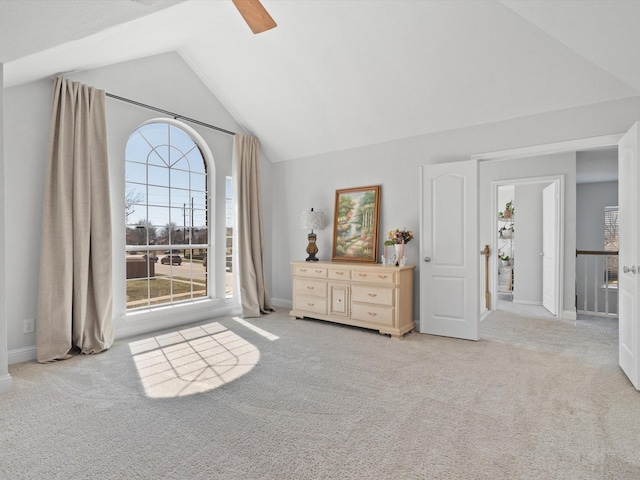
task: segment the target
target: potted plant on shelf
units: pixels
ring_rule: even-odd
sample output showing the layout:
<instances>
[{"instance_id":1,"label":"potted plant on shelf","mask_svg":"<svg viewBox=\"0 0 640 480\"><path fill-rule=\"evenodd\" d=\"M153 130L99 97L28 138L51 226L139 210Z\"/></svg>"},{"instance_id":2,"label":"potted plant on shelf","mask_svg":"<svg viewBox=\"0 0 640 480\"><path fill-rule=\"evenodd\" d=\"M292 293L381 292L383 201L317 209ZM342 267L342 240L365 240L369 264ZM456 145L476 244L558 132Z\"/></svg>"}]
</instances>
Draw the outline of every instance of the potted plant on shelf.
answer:
<instances>
[{"instance_id":1,"label":"potted plant on shelf","mask_svg":"<svg viewBox=\"0 0 640 480\"><path fill-rule=\"evenodd\" d=\"M503 254L501 254L499 258L500 260L500 265L503 266L509 266L510 258L508 254L507 256L504 252Z\"/></svg>"},{"instance_id":2,"label":"potted plant on shelf","mask_svg":"<svg viewBox=\"0 0 640 480\"><path fill-rule=\"evenodd\" d=\"M512 224L511 226L507 227L508 226L503 226L499 231L499 237L505 239L509 239L513 238L514 230L514 228Z\"/></svg>"},{"instance_id":3,"label":"potted plant on shelf","mask_svg":"<svg viewBox=\"0 0 640 480\"><path fill-rule=\"evenodd\" d=\"M513 202L514 201L510 201L506 203L504 211L500 212L499 213L499 217L503 219L512 219L514 216L514 211L515 213Z\"/></svg>"}]
</instances>

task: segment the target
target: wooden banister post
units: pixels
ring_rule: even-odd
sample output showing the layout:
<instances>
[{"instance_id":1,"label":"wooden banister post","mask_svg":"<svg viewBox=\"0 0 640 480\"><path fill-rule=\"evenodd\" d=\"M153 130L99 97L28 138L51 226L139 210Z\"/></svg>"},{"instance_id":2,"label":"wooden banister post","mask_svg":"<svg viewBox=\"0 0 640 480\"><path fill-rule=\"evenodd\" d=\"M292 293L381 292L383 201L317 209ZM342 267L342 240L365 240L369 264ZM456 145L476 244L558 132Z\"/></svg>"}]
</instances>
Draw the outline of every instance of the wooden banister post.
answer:
<instances>
[{"instance_id":1,"label":"wooden banister post","mask_svg":"<svg viewBox=\"0 0 640 480\"><path fill-rule=\"evenodd\" d=\"M484 249L485 263L485 306L488 311L490 308L490 303L489 280L489 263L490 249L489 245L485 245Z\"/></svg>"}]
</instances>

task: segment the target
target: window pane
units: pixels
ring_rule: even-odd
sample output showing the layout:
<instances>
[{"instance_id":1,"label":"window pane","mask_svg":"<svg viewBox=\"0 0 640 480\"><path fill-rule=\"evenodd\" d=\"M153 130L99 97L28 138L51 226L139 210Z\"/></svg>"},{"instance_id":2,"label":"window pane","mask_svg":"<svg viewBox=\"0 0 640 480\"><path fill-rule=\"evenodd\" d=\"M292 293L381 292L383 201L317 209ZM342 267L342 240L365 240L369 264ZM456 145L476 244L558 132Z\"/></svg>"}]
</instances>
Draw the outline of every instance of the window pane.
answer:
<instances>
[{"instance_id":1,"label":"window pane","mask_svg":"<svg viewBox=\"0 0 640 480\"><path fill-rule=\"evenodd\" d=\"M177 170L188 173L190 171L189 167L190 167L188 162L185 157L183 152L176 150L176 152L172 158L172 162L171 167L172 170Z\"/></svg>"},{"instance_id":2,"label":"window pane","mask_svg":"<svg viewBox=\"0 0 640 480\"><path fill-rule=\"evenodd\" d=\"M608 251L618 251L618 207L605 207L604 218L604 229L605 233L604 240L604 248Z\"/></svg>"},{"instance_id":3,"label":"window pane","mask_svg":"<svg viewBox=\"0 0 640 480\"><path fill-rule=\"evenodd\" d=\"M147 160L150 165L154 165L158 166L165 167L169 165L170 159L169 147L166 145L157 145L148 153Z\"/></svg>"},{"instance_id":4,"label":"window pane","mask_svg":"<svg viewBox=\"0 0 640 480\"><path fill-rule=\"evenodd\" d=\"M206 190L206 175L202 174L196 174L192 173L191 176L191 190L205 192Z\"/></svg>"},{"instance_id":5,"label":"window pane","mask_svg":"<svg viewBox=\"0 0 640 480\"><path fill-rule=\"evenodd\" d=\"M125 187L126 197L127 202L131 204L136 204L143 205L147 203L146 192L146 185L142 184L132 183L127 182Z\"/></svg>"},{"instance_id":6,"label":"window pane","mask_svg":"<svg viewBox=\"0 0 640 480\"><path fill-rule=\"evenodd\" d=\"M618 226L618 206L615 207L605 207L604 216L604 250L607 251L618 252ZM610 284L617 284L618 276L618 255L608 255L604 257L605 266L604 271L604 282Z\"/></svg>"},{"instance_id":7,"label":"window pane","mask_svg":"<svg viewBox=\"0 0 640 480\"><path fill-rule=\"evenodd\" d=\"M128 182L134 182L144 184L146 184L146 170L147 168L146 163L140 163L128 161L125 164L125 180Z\"/></svg>"},{"instance_id":8,"label":"window pane","mask_svg":"<svg viewBox=\"0 0 640 480\"><path fill-rule=\"evenodd\" d=\"M158 226L163 228L170 223L170 212L169 208L165 207L149 206L148 209L149 214L148 215L149 222L153 225Z\"/></svg>"},{"instance_id":9,"label":"window pane","mask_svg":"<svg viewBox=\"0 0 640 480\"><path fill-rule=\"evenodd\" d=\"M226 232L226 240L225 265L226 269L225 288L226 296L230 298L233 294L233 284L232 280L233 262L232 250L233 230L234 219L233 212L233 183L231 177L226 177L225 182L225 204L226 216L225 220Z\"/></svg>"},{"instance_id":10,"label":"window pane","mask_svg":"<svg viewBox=\"0 0 640 480\"><path fill-rule=\"evenodd\" d=\"M149 165L148 170L149 175L148 178L148 182L150 185L165 186L165 187L169 186L169 170L165 167L161 167Z\"/></svg>"},{"instance_id":11,"label":"window pane","mask_svg":"<svg viewBox=\"0 0 640 480\"><path fill-rule=\"evenodd\" d=\"M193 173L206 174L205 166L204 162L198 161L202 157L199 149L196 147L187 153L186 157L189 163L192 174Z\"/></svg>"},{"instance_id":12,"label":"window pane","mask_svg":"<svg viewBox=\"0 0 640 480\"><path fill-rule=\"evenodd\" d=\"M206 210L206 194L205 192L193 191L192 189L191 193L192 203L192 207L197 209Z\"/></svg>"},{"instance_id":13,"label":"window pane","mask_svg":"<svg viewBox=\"0 0 640 480\"><path fill-rule=\"evenodd\" d=\"M190 196L188 190L172 188L171 191L171 198L172 206L184 208L185 206L188 207L190 206Z\"/></svg>"},{"instance_id":14,"label":"window pane","mask_svg":"<svg viewBox=\"0 0 640 480\"><path fill-rule=\"evenodd\" d=\"M195 145L191 137L184 131L172 125L171 124L169 132L170 136L171 144L184 151L194 148Z\"/></svg>"},{"instance_id":15,"label":"window pane","mask_svg":"<svg viewBox=\"0 0 640 480\"><path fill-rule=\"evenodd\" d=\"M203 210L194 209L192 212L193 218L193 226L197 228L206 228L206 212L207 211Z\"/></svg>"},{"instance_id":16,"label":"window pane","mask_svg":"<svg viewBox=\"0 0 640 480\"><path fill-rule=\"evenodd\" d=\"M151 146L154 146L168 143L169 124L152 123L143 126L138 129L138 133L140 138L144 139L144 142Z\"/></svg>"},{"instance_id":17,"label":"window pane","mask_svg":"<svg viewBox=\"0 0 640 480\"><path fill-rule=\"evenodd\" d=\"M160 206L169 207L169 189L165 187L151 186L151 184L148 188L148 201L149 205L154 206Z\"/></svg>"},{"instance_id":18,"label":"window pane","mask_svg":"<svg viewBox=\"0 0 640 480\"><path fill-rule=\"evenodd\" d=\"M175 169L171 169L170 174L171 188L178 188L188 190L190 187L190 175L188 171L177 170Z\"/></svg>"}]
</instances>

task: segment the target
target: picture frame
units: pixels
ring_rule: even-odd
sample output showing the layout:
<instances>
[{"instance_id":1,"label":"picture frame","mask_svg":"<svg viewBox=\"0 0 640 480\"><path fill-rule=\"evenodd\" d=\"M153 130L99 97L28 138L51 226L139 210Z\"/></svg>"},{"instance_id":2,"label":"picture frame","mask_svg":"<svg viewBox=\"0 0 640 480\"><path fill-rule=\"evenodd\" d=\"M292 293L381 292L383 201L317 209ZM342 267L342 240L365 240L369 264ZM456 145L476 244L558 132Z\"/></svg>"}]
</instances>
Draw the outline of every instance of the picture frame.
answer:
<instances>
[{"instance_id":1,"label":"picture frame","mask_svg":"<svg viewBox=\"0 0 640 480\"><path fill-rule=\"evenodd\" d=\"M378 245L379 213L381 185L359 187L336 190L334 216L332 261L368 262L373 263L377 262Z\"/></svg>"}]
</instances>

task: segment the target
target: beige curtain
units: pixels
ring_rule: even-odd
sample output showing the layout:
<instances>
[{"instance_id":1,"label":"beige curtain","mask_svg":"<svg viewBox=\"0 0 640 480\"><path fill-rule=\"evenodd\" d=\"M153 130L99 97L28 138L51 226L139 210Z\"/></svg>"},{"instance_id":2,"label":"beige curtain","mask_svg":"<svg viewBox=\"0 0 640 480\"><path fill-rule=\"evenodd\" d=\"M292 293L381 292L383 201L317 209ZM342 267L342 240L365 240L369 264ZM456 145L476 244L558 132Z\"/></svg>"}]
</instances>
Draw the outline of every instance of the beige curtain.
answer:
<instances>
[{"instance_id":1,"label":"beige curtain","mask_svg":"<svg viewBox=\"0 0 640 480\"><path fill-rule=\"evenodd\" d=\"M234 164L235 192L237 200L237 241L238 251L237 257L239 265L238 270L242 311L244 317L257 317L266 312L273 311L269 295L267 291L264 272L264 260L262 210L258 155L259 142L257 138L236 134L234 140L233 160Z\"/></svg>"},{"instance_id":2,"label":"beige curtain","mask_svg":"<svg viewBox=\"0 0 640 480\"><path fill-rule=\"evenodd\" d=\"M89 354L97 353L109 348L113 344L112 315L112 243L105 110L105 91L59 78L55 78L48 156L48 166L45 183L37 328L37 361L46 362L68 358L73 351Z\"/></svg>"}]
</instances>

